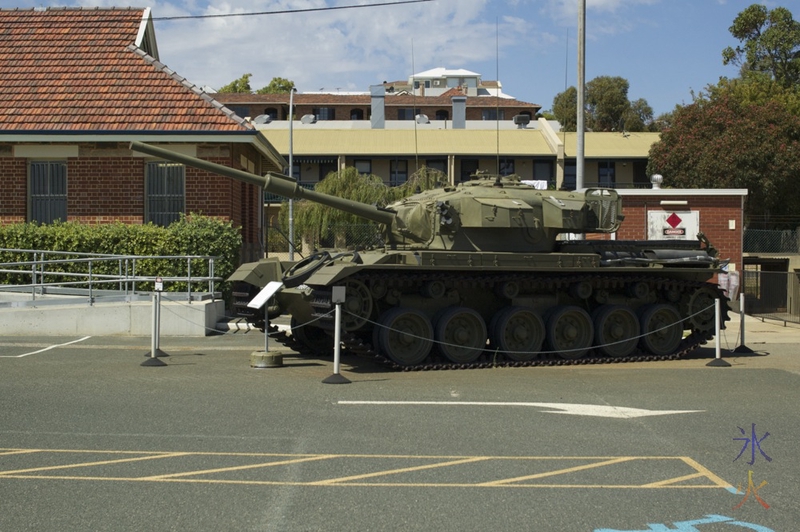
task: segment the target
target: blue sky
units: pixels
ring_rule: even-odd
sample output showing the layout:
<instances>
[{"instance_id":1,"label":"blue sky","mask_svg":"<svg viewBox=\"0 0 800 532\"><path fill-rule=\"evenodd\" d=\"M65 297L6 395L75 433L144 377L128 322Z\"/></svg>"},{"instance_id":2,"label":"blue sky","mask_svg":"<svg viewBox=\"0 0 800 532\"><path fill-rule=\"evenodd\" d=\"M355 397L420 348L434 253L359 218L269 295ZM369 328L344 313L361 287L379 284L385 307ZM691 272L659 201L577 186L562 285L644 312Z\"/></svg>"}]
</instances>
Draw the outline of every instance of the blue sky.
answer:
<instances>
[{"instance_id":1,"label":"blue sky","mask_svg":"<svg viewBox=\"0 0 800 532\"><path fill-rule=\"evenodd\" d=\"M437 67L472 70L488 80L500 79L505 93L550 110L554 96L577 81L577 0L433 0L414 4L301 13L155 22L161 61L197 85L217 88L250 71L253 89L266 85L275 75L293 80L300 91L367 91L371 84L408 78L409 74ZM722 65L721 51L737 43L728 30L737 14L756 1L748 0L587 0L586 31L586 81L603 75L624 77L630 82L629 99L645 98L658 115L692 100L691 95L723 76L736 77L737 67ZM132 0L132 5L152 7L154 17L288 10L387 2L394 0L274 0L270 1ZM1 7L76 6L121 6L120 0L79 0L52 2L45 0L0 0ZM771 8L782 6L792 10L795 19L800 18L800 5L794 0L760 2Z\"/></svg>"}]
</instances>

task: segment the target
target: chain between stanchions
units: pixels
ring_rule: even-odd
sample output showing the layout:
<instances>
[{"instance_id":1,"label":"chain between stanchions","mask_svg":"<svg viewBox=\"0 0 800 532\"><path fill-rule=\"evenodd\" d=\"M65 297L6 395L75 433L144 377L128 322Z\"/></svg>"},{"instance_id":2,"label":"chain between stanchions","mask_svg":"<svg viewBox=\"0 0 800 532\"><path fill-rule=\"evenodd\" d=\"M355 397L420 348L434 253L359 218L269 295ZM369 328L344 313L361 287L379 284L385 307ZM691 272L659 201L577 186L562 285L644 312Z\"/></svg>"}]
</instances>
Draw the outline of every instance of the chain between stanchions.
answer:
<instances>
[{"instance_id":1,"label":"chain between stanchions","mask_svg":"<svg viewBox=\"0 0 800 532\"><path fill-rule=\"evenodd\" d=\"M477 361L470 363L453 363L447 360L437 359L435 355L431 355L434 359L429 363L412 366L402 366L376 352L371 344L365 342L354 333L342 332L342 343L347 351L357 356L370 358L389 370L406 372L417 371L433 371L467 369L482 369L581 365L615 364L637 362L666 361L683 359L713 337L713 331L700 332L696 331L683 339L676 352L668 355L653 355L640 351L632 355L621 357L598 356L575 359L567 359L552 357L545 357L524 361L496 360L498 351L486 350ZM309 353L311 349L271 324L270 335L287 347L300 353ZM552 354L552 352L539 352L540 355Z\"/></svg>"},{"instance_id":2,"label":"chain between stanchions","mask_svg":"<svg viewBox=\"0 0 800 532\"><path fill-rule=\"evenodd\" d=\"M676 352L668 355L652 355L640 351L636 354L623 357L587 357L576 359L567 359L551 357L534 359L526 361L497 360L492 351L485 351L477 361L469 363L455 363L444 360L435 360L429 363L410 366L402 366L384 357L373 350L371 345L365 343L355 335L348 333L343 336L342 340L347 349L360 356L371 355L380 363L388 369L407 372L413 371L506 368L550 366L613 364L621 363L677 360L685 357L713 336L695 332L682 340L681 344ZM551 352L539 352L540 355L545 354Z\"/></svg>"}]
</instances>

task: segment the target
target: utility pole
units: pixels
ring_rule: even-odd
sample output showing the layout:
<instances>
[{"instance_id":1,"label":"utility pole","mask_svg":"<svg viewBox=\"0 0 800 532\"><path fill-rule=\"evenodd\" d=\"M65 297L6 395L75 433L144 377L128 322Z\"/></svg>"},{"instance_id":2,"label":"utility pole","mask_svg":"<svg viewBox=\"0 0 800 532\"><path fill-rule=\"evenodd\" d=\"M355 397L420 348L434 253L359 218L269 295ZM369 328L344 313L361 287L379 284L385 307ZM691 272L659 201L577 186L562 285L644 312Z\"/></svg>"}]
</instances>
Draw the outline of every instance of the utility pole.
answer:
<instances>
[{"instance_id":1,"label":"utility pole","mask_svg":"<svg viewBox=\"0 0 800 532\"><path fill-rule=\"evenodd\" d=\"M578 25L578 40L577 107L577 134L576 157L576 190L580 190L584 188L584 160L585 102L585 26L586 0L579 0Z\"/></svg>"}]
</instances>

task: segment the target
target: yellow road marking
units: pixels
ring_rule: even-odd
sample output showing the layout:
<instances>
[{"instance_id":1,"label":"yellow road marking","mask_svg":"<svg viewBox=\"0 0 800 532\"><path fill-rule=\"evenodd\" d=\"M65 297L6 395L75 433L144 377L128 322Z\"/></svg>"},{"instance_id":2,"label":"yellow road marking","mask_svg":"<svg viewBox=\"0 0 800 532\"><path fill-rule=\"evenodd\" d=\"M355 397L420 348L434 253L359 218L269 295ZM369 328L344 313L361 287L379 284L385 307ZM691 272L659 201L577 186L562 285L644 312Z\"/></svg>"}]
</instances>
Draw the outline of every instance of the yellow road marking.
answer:
<instances>
[{"instance_id":1,"label":"yellow road marking","mask_svg":"<svg viewBox=\"0 0 800 532\"><path fill-rule=\"evenodd\" d=\"M725 481L721 478L713 473L705 467L689 457L681 457L682 460L689 465L694 468L700 473L708 478L713 482L719 487L724 489L733 488L733 486Z\"/></svg>"},{"instance_id":2,"label":"yellow road marking","mask_svg":"<svg viewBox=\"0 0 800 532\"><path fill-rule=\"evenodd\" d=\"M633 457L621 457L619 458L568 468L519 477L504 479L483 483L477 484L479 486L491 486L500 485L534 479L565 474L577 471L585 470L633 460L636 459Z\"/></svg>"},{"instance_id":3,"label":"yellow road marking","mask_svg":"<svg viewBox=\"0 0 800 532\"><path fill-rule=\"evenodd\" d=\"M0 449L0 456L4 456L24 454L31 454L36 453L41 451L32 449L21 449L17 450L9 449Z\"/></svg>"},{"instance_id":4,"label":"yellow road marking","mask_svg":"<svg viewBox=\"0 0 800 532\"><path fill-rule=\"evenodd\" d=\"M655 482L643 485L642 487L664 487L680 482L693 479L698 478L705 476L703 473L696 473L692 474L665 480L663 481ZM711 487L717 487L716 485Z\"/></svg>"},{"instance_id":5,"label":"yellow road marking","mask_svg":"<svg viewBox=\"0 0 800 532\"><path fill-rule=\"evenodd\" d=\"M177 478L182 478L188 476L200 475L234 471L293 464L312 461L329 459L339 457L336 455L319 455L310 457L296 459L245 465L203 470L185 472L145 477L141 477L141 480L163 480Z\"/></svg>"},{"instance_id":6,"label":"yellow road marking","mask_svg":"<svg viewBox=\"0 0 800 532\"><path fill-rule=\"evenodd\" d=\"M450 461L398 469L380 471L371 473L323 480L310 483L309 485L328 485L348 482L354 480L358 480L366 478L371 478L388 475L430 469L438 468L467 463L489 460L491 458L485 457L473 457L459 460Z\"/></svg>"},{"instance_id":7,"label":"yellow road marking","mask_svg":"<svg viewBox=\"0 0 800 532\"><path fill-rule=\"evenodd\" d=\"M691 458L671 456L623 456L619 457L555 456L474 456L346 454L184 452L127 451L121 450L81 450L0 448L0 457L27 454L82 454L136 456L97 461L0 471L0 478L35 479L135 481L284 486L436 487L571 488L634 489L707 489L722 488L730 490L734 487ZM329 460L334 458L349 459L438 460L431 464L377 471L362 474L312 481L228 480L187 478L194 476ZM592 463L534 474L483 482L449 483L413 482L363 482L367 479L486 461L546 461L590 460ZM252 458L284 458L279 460L227 467L170 473L140 477L110 477L35 474L42 472L118 464L165 458L195 456L243 457ZM627 462L640 460L681 461L693 469L694 473L645 484L536 484L524 482ZM706 477L713 484L678 484L684 481Z\"/></svg>"},{"instance_id":8,"label":"yellow road marking","mask_svg":"<svg viewBox=\"0 0 800 532\"><path fill-rule=\"evenodd\" d=\"M378 487L453 488L495 488L540 489L544 488L563 489L643 489L644 485L582 484L506 484L485 486L481 484L471 483L410 483L354 482L321 484L317 481L308 482L298 481L233 480L199 479L173 479L169 478L150 480L146 477L105 477L38 475L34 476L18 475L11 475L3 478L34 480L108 481L174 483L244 485L267 486L324 487ZM675 489L679 488L688 489L719 489L718 486L708 485L699 486L691 485L682 486L665 486L664 488ZM656 487L650 489L664 489Z\"/></svg>"},{"instance_id":9,"label":"yellow road marking","mask_svg":"<svg viewBox=\"0 0 800 532\"><path fill-rule=\"evenodd\" d=\"M141 457L121 459L100 461L54 466L49 466L17 470L4 471L0 471L0 476L18 475L24 473L30 473L44 471L60 470L67 469L124 463L130 462L173 457L189 455L191 453L178 452L172 453L156 455L150 455Z\"/></svg>"}]
</instances>

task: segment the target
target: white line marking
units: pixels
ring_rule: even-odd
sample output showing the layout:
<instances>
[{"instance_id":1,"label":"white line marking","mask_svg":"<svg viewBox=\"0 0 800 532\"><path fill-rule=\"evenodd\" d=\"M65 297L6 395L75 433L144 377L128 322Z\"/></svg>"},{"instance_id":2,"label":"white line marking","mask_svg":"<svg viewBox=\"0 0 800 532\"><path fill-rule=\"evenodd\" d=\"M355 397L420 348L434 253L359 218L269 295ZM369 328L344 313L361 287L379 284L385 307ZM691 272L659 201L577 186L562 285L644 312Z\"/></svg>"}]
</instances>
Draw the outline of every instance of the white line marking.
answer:
<instances>
[{"instance_id":1,"label":"white line marking","mask_svg":"<svg viewBox=\"0 0 800 532\"><path fill-rule=\"evenodd\" d=\"M595 405L560 403L509 402L470 402L448 401L337 401L340 405L417 405L440 406L522 406L552 409L556 410L546 410L542 412L549 413L614 418L631 418L688 413L704 412L704 410L652 410L606 405Z\"/></svg>"},{"instance_id":2,"label":"white line marking","mask_svg":"<svg viewBox=\"0 0 800 532\"><path fill-rule=\"evenodd\" d=\"M19 355L12 356L8 355L0 355L0 358L21 358L37 354L51 350L60 347L62 347L81 342L91 338L91 336L85 336L85 337L72 341L61 344L51 346L35 351Z\"/></svg>"}]
</instances>

